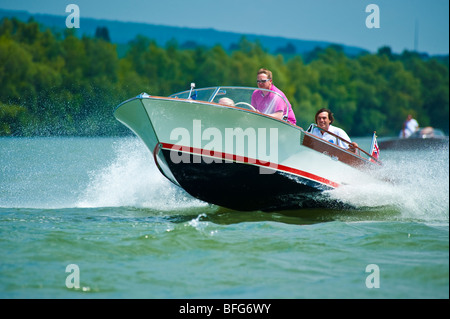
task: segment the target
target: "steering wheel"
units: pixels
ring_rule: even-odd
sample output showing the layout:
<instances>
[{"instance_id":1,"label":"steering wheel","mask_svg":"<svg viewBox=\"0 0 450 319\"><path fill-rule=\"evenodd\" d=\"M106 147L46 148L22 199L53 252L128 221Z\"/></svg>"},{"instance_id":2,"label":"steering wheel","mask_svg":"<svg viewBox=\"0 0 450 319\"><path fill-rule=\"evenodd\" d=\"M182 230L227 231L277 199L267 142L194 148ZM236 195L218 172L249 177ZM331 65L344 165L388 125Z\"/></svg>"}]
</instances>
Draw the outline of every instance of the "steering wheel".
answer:
<instances>
[{"instance_id":1,"label":"steering wheel","mask_svg":"<svg viewBox=\"0 0 450 319\"><path fill-rule=\"evenodd\" d=\"M244 105L243 109L244 108L249 109L255 111L257 110L250 104L245 102L237 102L235 105L235 106Z\"/></svg>"}]
</instances>

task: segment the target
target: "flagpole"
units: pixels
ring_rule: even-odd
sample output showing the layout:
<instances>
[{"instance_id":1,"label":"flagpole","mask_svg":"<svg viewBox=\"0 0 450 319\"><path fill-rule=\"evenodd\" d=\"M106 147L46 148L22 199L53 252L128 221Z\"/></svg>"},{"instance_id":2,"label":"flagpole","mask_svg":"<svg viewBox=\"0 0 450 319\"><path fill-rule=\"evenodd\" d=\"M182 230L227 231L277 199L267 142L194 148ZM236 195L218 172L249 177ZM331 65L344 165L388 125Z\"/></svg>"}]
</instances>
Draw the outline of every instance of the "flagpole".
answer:
<instances>
[{"instance_id":1,"label":"flagpole","mask_svg":"<svg viewBox=\"0 0 450 319\"><path fill-rule=\"evenodd\" d=\"M370 150L370 154L372 157L373 149L376 137L376 131L374 131L374 132L371 144Z\"/></svg>"}]
</instances>

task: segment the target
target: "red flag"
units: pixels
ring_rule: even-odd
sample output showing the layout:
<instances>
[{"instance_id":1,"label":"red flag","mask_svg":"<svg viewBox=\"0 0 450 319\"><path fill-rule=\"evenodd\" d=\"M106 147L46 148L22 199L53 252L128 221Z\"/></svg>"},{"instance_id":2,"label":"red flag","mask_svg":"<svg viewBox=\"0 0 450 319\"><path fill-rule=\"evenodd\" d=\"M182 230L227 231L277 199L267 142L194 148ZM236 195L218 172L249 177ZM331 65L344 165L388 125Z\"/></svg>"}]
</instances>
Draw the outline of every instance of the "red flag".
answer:
<instances>
[{"instance_id":1,"label":"red flag","mask_svg":"<svg viewBox=\"0 0 450 319\"><path fill-rule=\"evenodd\" d=\"M374 132L372 142L370 151L370 155L376 159L377 161L379 158L380 153L379 148L376 137L376 132ZM374 160L372 159L371 159L372 161Z\"/></svg>"}]
</instances>

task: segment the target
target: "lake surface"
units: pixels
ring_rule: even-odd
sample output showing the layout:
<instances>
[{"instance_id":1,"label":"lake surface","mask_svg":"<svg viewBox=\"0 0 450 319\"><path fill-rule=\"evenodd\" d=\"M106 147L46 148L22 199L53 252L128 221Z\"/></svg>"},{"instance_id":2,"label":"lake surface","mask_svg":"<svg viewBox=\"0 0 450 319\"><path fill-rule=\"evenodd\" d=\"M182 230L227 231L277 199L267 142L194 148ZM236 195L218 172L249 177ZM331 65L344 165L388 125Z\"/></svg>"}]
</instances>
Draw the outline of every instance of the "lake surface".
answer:
<instances>
[{"instance_id":1,"label":"lake surface","mask_svg":"<svg viewBox=\"0 0 450 319\"><path fill-rule=\"evenodd\" d=\"M380 150L384 166L377 174L382 178L389 178L393 183L382 190L376 185L344 186L330 192L330 196L357 208L348 210L326 209L309 209L285 212L241 212L228 210L196 200L166 180L155 167L150 151L136 137L121 138L0 138L0 298L218 298L222 299L253 298L449 298L449 148L423 152L419 151L400 152ZM364 146L371 142L366 139L355 140Z\"/></svg>"}]
</instances>

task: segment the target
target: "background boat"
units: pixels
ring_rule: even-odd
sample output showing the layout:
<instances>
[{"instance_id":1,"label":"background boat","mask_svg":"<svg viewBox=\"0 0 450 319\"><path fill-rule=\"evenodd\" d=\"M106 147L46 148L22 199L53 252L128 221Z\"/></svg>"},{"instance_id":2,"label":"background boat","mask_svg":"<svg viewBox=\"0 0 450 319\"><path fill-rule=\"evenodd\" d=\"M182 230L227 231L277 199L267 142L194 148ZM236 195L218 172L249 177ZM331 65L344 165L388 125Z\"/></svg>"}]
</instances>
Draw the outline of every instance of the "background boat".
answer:
<instances>
[{"instance_id":1,"label":"background boat","mask_svg":"<svg viewBox=\"0 0 450 319\"><path fill-rule=\"evenodd\" d=\"M445 135L442 130L430 127L427 127L420 129L414 133L408 138L396 138L380 139L378 143L381 150L408 150L431 149L440 148L444 147L448 147L449 143L449 137Z\"/></svg>"}]
</instances>

